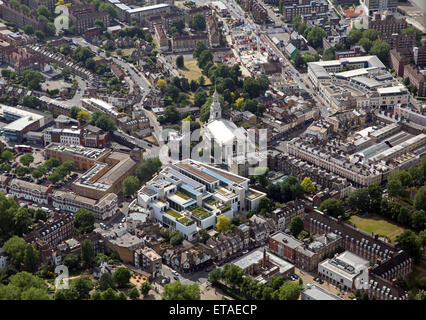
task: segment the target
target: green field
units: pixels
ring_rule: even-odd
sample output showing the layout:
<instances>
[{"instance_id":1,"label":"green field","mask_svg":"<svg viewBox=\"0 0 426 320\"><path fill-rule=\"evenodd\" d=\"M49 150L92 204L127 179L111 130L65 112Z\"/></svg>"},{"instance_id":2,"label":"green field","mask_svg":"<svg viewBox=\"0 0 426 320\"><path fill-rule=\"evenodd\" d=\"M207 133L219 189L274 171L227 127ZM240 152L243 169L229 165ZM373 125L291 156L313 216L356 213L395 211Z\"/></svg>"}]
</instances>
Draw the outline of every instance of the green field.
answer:
<instances>
[{"instance_id":1,"label":"green field","mask_svg":"<svg viewBox=\"0 0 426 320\"><path fill-rule=\"evenodd\" d=\"M193 59L195 60L188 60L184 61L184 68L178 70L190 81L193 80L198 81L199 77L203 75L202 70L198 67L197 60ZM211 83L209 79L205 76L204 75L205 81L205 85L210 85Z\"/></svg>"},{"instance_id":2,"label":"green field","mask_svg":"<svg viewBox=\"0 0 426 320\"><path fill-rule=\"evenodd\" d=\"M395 224L383 219L383 217L376 215L371 215L367 217L361 217L354 215L350 217L349 221L353 224L359 229L371 234L372 233L386 236L390 238L393 243L396 237L404 231L405 229Z\"/></svg>"}]
</instances>

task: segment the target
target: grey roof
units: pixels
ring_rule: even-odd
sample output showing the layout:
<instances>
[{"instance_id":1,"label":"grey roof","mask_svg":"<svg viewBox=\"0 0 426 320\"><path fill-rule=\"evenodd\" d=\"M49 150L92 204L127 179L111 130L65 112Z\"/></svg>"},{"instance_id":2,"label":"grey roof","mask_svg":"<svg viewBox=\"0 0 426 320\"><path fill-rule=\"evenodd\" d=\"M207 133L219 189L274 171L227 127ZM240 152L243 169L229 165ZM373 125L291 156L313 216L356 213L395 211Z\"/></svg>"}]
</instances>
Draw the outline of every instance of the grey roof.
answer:
<instances>
[{"instance_id":1,"label":"grey roof","mask_svg":"<svg viewBox=\"0 0 426 320\"><path fill-rule=\"evenodd\" d=\"M308 285L306 289L302 291L302 300L343 300L343 299L320 287L314 284L310 285ZM308 296L308 299L304 299L304 296Z\"/></svg>"}]
</instances>

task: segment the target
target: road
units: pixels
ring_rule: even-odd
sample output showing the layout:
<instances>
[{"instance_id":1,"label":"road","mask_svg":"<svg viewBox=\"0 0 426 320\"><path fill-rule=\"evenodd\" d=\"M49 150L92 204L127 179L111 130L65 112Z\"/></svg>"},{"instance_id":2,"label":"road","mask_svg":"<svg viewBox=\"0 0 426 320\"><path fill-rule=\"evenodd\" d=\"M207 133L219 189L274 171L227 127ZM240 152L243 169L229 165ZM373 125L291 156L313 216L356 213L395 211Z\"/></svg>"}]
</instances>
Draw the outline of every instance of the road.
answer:
<instances>
[{"instance_id":1,"label":"road","mask_svg":"<svg viewBox=\"0 0 426 320\"><path fill-rule=\"evenodd\" d=\"M150 121L151 126L154 128L155 135L157 139L161 136L162 128L157 120L155 115L150 111L144 108L143 103L145 99L151 92L151 86L148 80L144 77L143 73L139 72L134 66L128 63L124 60L116 56L111 56L113 62L123 68L129 74L130 78L133 82L133 84L139 86L142 92L142 95L139 102L134 105L135 109L143 110ZM106 54L104 50L99 47L87 42L84 38L80 37L65 37L65 39L72 40L75 45L86 47L90 49L101 57L106 58ZM142 142L143 147L148 150L151 150L151 147L148 146L146 142ZM153 149L150 155L155 156L159 155L158 154L158 150ZM162 145L162 141L159 141L160 145Z\"/></svg>"},{"instance_id":2,"label":"road","mask_svg":"<svg viewBox=\"0 0 426 320\"><path fill-rule=\"evenodd\" d=\"M300 89L307 91L312 96L319 106L322 116L325 117L329 115L329 113L326 107L322 106L322 100L317 96L315 91L312 88L312 86L307 87L308 80L303 78L303 77L290 62L279 48L278 49L269 36L268 33L261 30L260 26L255 23L250 17L244 18L245 13L243 9L237 4L235 0L229 0L226 4L232 17L235 19L244 19L244 25L248 26L251 30L260 35L259 38L260 43L266 44L272 51L275 55L279 57L284 69L288 71L293 79ZM277 24L283 24L281 20L281 15L276 16L271 7L270 9L266 3L264 5L268 11L270 18ZM196 1L201 3L204 1Z\"/></svg>"}]
</instances>

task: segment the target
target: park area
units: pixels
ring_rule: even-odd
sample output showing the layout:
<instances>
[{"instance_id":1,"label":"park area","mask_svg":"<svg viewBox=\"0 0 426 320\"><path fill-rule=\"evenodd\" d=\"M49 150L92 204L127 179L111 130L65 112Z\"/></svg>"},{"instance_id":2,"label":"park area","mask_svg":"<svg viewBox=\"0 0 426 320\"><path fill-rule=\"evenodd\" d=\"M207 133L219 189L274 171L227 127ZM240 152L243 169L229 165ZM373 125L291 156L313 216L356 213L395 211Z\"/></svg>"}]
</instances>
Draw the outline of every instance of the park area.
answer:
<instances>
[{"instance_id":1,"label":"park area","mask_svg":"<svg viewBox=\"0 0 426 320\"><path fill-rule=\"evenodd\" d=\"M198 67L197 60L193 59L194 60L185 60L184 63L184 67L179 69L179 70L184 76L186 78L190 81L192 80L197 81L203 74L202 75L202 70ZM211 84L210 80L205 76L204 75L205 81L205 85L207 85Z\"/></svg>"},{"instance_id":2,"label":"park area","mask_svg":"<svg viewBox=\"0 0 426 320\"><path fill-rule=\"evenodd\" d=\"M349 220L349 222L359 229L371 234L372 233L387 237L394 243L396 237L404 231L404 228L401 227L384 219L380 216L376 215L369 215L365 217L361 217L356 215L352 215Z\"/></svg>"}]
</instances>

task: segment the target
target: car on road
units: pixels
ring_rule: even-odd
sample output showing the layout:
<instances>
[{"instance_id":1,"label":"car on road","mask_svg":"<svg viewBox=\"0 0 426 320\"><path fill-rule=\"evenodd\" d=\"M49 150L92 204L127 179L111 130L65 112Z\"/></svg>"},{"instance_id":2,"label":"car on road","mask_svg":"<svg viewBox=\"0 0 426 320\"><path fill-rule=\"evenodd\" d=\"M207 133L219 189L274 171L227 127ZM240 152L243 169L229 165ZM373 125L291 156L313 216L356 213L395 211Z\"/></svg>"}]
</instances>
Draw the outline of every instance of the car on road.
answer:
<instances>
[{"instance_id":1,"label":"car on road","mask_svg":"<svg viewBox=\"0 0 426 320\"><path fill-rule=\"evenodd\" d=\"M179 280L179 277L175 275L173 278L175 279L173 280Z\"/></svg>"},{"instance_id":2,"label":"car on road","mask_svg":"<svg viewBox=\"0 0 426 320\"><path fill-rule=\"evenodd\" d=\"M161 282L162 285L170 283L170 277L165 277L167 278L164 278Z\"/></svg>"}]
</instances>

